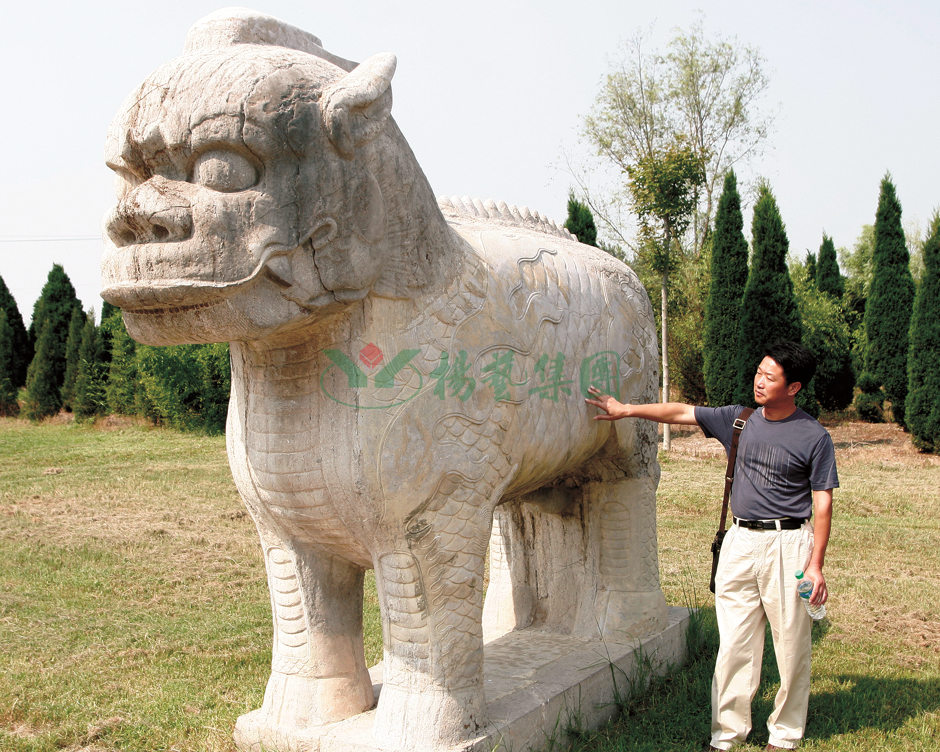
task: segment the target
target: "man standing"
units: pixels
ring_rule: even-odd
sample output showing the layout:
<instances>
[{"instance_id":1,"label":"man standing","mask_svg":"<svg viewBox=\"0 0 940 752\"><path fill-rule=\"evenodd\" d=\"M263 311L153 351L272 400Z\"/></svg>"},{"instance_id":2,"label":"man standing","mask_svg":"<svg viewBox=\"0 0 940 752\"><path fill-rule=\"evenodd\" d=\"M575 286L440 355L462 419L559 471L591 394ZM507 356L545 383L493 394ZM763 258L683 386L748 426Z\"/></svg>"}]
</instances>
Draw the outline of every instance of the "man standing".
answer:
<instances>
[{"instance_id":1,"label":"man standing","mask_svg":"<svg viewBox=\"0 0 940 752\"><path fill-rule=\"evenodd\" d=\"M832 441L827 431L816 420L795 406L796 394L815 374L816 362L812 352L794 342L780 342L767 349L754 377L754 400L759 406L741 433L730 503L734 521L723 542L716 578L716 605L720 642L712 686L712 750L726 750L744 742L752 727L751 704L759 684L766 622L770 622L781 682L768 723L770 735L766 750L795 749L804 735L810 689L811 621L797 594L795 572L802 569L814 585L809 602L823 605L829 596L822 570L831 527L832 491L839 486ZM585 401L605 411L594 420L616 420L630 416L665 423L700 426L707 437L717 438L728 451L733 433L733 424L743 408L738 405L716 408L694 407L683 403L623 404L591 387L593 398ZM815 511L814 525L808 521Z\"/></svg>"}]
</instances>

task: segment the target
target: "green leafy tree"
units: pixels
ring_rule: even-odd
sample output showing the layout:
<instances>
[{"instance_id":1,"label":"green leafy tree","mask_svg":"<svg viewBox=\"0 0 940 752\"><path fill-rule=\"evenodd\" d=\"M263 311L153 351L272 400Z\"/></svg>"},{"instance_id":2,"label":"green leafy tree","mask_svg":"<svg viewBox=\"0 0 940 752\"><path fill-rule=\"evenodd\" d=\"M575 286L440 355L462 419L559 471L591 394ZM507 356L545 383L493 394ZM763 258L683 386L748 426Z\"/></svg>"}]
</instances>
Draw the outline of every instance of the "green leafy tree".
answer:
<instances>
[{"instance_id":1,"label":"green leafy tree","mask_svg":"<svg viewBox=\"0 0 940 752\"><path fill-rule=\"evenodd\" d=\"M791 273L794 283L794 293L797 300L803 331L802 344L812 351L817 359L817 371L812 383L814 395L820 406L827 411L838 411L846 409L853 401L855 382L852 360L852 336L841 307L841 301L829 295L820 294L811 276L809 265L795 267Z\"/></svg>"},{"instance_id":2,"label":"green leafy tree","mask_svg":"<svg viewBox=\"0 0 940 752\"><path fill-rule=\"evenodd\" d=\"M574 192L570 190L567 205L568 216L563 226L583 244L597 247L597 227L589 207L584 203L576 199Z\"/></svg>"},{"instance_id":3,"label":"green leafy tree","mask_svg":"<svg viewBox=\"0 0 940 752\"><path fill-rule=\"evenodd\" d=\"M0 416L12 416L18 412L17 395L17 389L14 383L14 337L13 328L9 325L6 311L0 307Z\"/></svg>"},{"instance_id":4,"label":"green leafy tree","mask_svg":"<svg viewBox=\"0 0 940 752\"><path fill-rule=\"evenodd\" d=\"M85 319L80 343L77 372L73 392L73 410L77 418L88 418L103 413L106 404L105 393L105 366L102 359L103 349L101 334L94 321L94 316L91 312Z\"/></svg>"},{"instance_id":5,"label":"green leafy tree","mask_svg":"<svg viewBox=\"0 0 940 752\"><path fill-rule=\"evenodd\" d=\"M28 369L26 390L23 414L30 420L37 421L56 414L61 406L61 389L54 367L53 350L57 337L51 322L47 319L46 324L40 329L34 357Z\"/></svg>"},{"instance_id":6,"label":"green leafy tree","mask_svg":"<svg viewBox=\"0 0 940 752\"><path fill-rule=\"evenodd\" d=\"M916 293L910 331L910 346L908 358L908 395L906 405L906 418L915 446L925 451L940 452L940 212L935 212L923 248L923 275Z\"/></svg>"},{"instance_id":7,"label":"green leafy tree","mask_svg":"<svg viewBox=\"0 0 940 752\"><path fill-rule=\"evenodd\" d=\"M61 389L62 405L66 410L73 410L73 403L75 392L75 383L79 367L79 351L81 347L84 327L88 317L78 308L73 308L66 345L66 369Z\"/></svg>"},{"instance_id":8,"label":"green leafy tree","mask_svg":"<svg viewBox=\"0 0 940 752\"><path fill-rule=\"evenodd\" d=\"M43 355L48 361L42 369L34 368L31 362L27 375L27 388L30 388L29 374L49 369L53 383L57 392L63 387L66 369L66 349L73 311L77 308L81 311L81 305L76 296L75 289L61 265L54 264L34 308L29 333L30 338L36 343L36 347L33 362L40 353L38 342L43 329L49 327L47 347L43 351ZM61 395L59 395L59 408L61 405Z\"/></svg>"},{"instance_id":9,"label":"green leafy tree","mask_svg":"<svg viewBox=\"0 0 940 752\"><path fill-rule=\"evenodd\" d=\"M763 67L765 61L757 49L731 40L707 37L701 20L685 31L677 31L664 54L644 49L645 35L640 31L623 47L622 54L608 74L590 115L585 119L584 134L602 159L622 174L643 159L651 160L681 137L702 163L704 175L692 226L692 254L700 255L725 174L733 165L758 153L767 137L772 118L760 112L759 101L770 83ZM629 196L621 190L614 190L607 199L587 191L586 179L578 181L596 217L625 245L632 245L619 223L619 208Z\"/></svg>"},{"instance_id":10,"label":"green leafy tree","mask_svg":"<svg viewBox=\"0 0 940 752\"><path fill-rule=\"evenodd\" d=\"M660 275L661 311L662 398L664 402L670 401L670 378L668 352L668 313L669 275L677 266L678 240L691 220L697 201L697 190L704 180L703 163L692 149L679 140L661 152L642 158L628 167L629 187L640 223L644 240L645 260L648 267ZM664 427L664 449L670 450L670 431L667 423Z\"/></svg>"},{"instance_id":11,"label":"green leafy tree","mask_svg":"<svg viewBox=\"0 0 940 752\"><path fill-rule=\"evenodd\" d=\"M874 244L874 225L864 225L851 251L841 247L837 252L840 265L847 271L844 280L845 289L842 299L842 304L853 338L853 369L858 374L865 373L867 353L867 338L864 323L864 314L871 283L873 267L872 257Z\"/></svg>"},{"instance_id":12,"label":"green leafy tree","mask_svg":"<svg viewBox=\"0 0 940 752\"><path fill-rule=\"evenodd\" d=\"M910 259L901 220L901 206L889 175L882 180L875 226L875 241L873 251L873 275L864 318L867 337L867 354L866 369L884 389L886 399L890 401L894 421L903 427L905 423L905 404L908 384L907 371L909 332L914 295L914 284L909 265Z\"/></svg>"},{"instance_id":13,"label":"green leafy tree","mask_svg":"<svg viewBox=\"0 0 940 752\"><path fill-rule=\"evenodd\" d=\"M711 271L704 320L704 376L708 405L719 406L733 403L739 380L737 351L740 323L741 303L748 277L748 245L743 233L743 218L735 173L730 169L725 178L724 189L718 205L711 245Z\"/></svg>"},{"instance_id":14,"label":"green leafy tree","mask_svg":"<svg viewBox=\"0 0 940 752\"><path fill-rule=\"evenodd\" d=\"M829 236L824 234L815 270L815 280L817 289L821 292L826 293L841 301L845 291L844 280L839 269L837 258L837 253L832 240Z\"/></svg>"},{"instance_id":15,"label":"green leafy tree","mask_svg":"<svg viewBox=\"0 0 940 752\"><path fill-rule=\"evenodd\" d=\"M702 326L705 316L705 305L709 287L711 255L711 240L707 237L703 252L697 256L677 253L678 267L671 275L669 310L669 361L671 365L671 387L674 397L678 391L678 400L692 404L705 404L707 400L704 372L704 346L702 336Z\"/></svg>"},{"instance_id":16,"label":"green leafy tree","mask_svg":"<svg viewBox=\"0 0 940 752\"><path fill-rule=\"evenodd\" d=\"M11 344L12 352L11 356L10 375L13 387L18 388L25 384L28 366L33 356L33 346L31 342L21 314L15 300L1 277L0 278L0 310L5 311L7 322L12 331Z\"/></svg>"},{"instance_id":17,"label":"green leafy tree","mask_svg":"<svg viewBox=\"0 0 940 752\"><path fill-rule=\"evenodd\" d=\"M783 340L802 342L803 329L786 260L789 244L785 229L775 198L767 185L762 185L753 212L752 228L753 258L743 298L737 349L738 386L736 402L746 406L754 406L753 393L753 378L768 346ZM812 382L802 388L798 394L797 405L812 415L818 415L818 407L812 394Z\"/></svg>"}]
</instances>

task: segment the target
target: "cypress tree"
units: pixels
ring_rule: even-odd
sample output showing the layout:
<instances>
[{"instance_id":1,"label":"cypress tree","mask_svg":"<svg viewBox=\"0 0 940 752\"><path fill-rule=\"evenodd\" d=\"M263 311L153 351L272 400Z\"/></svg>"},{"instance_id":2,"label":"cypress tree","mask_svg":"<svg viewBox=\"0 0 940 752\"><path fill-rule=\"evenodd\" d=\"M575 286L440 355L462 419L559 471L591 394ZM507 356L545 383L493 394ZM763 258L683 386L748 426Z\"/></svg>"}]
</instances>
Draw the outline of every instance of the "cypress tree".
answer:
<instances>
[{"instance_id":1,"label":"cypress tree","mask_svg":"<svg viewBox=\"0 0 940 752\"><path fill-rule=\"evenodd\" d=\"M84 327L88 317L78 308L73 308L66 345L66 365L61 392L62 404L65 409L72 410L73 404L75 383L79 367L79 351L81 346Z\"/></svg>"},{"instance_id":2,"label":"cypress tree","mask_svg":"<svg viewBox=\"0 0 940 752\"><path fill-rule=\"evenodd\" d=\"M113 315L120 312L120 309L115 306L107 301L103 301L101 311L101 322L102 324Z\"/></svg>"},{"instance_id":3,"label":"cypress tree","mask_svg":"<svg viewBox=\"0 0 940 752\"><path fill-rule=\"evenodd\" d=\"M17 389L14 383L14 349L13 342L14 338L13 329L9 324L6 311L0 307L0 416L9 416L14 415L18 412L17 399Z\"/></svg>"},{"instance_id":4,"label":"cypress tree","mask_svg":"<svg viewBox=\"0 0 940 752\"><path fill-rule=\"evenodd\" d=\"M868 347L866 369L884 389L885 397L890 400L894 422L905 427L905 404L908 384L907 371L909 331L914 295L914 284L909 265L910 261L901 220L901 207L889 175L882 180L875 226L875 242L873 252L873 276L865 313Z\"/></svg>"},{"instance_id":5,"label":"cypress tree","mask_svg":"<svg viewBox=\"0 0 940 752\"><path fill-rule=\"evenodd\" d=\"M910 348L908 358L908 395L905 415L915 446L925 451L940 452L940 212L934 214L927 239L923 247L924 273L916 293L910 331Z\"/></svg>"},{"instance_id":6,"label":"cypress tree","mask_svg":"<svg viewBox=\"0 0 940 752\"><path fill-rule=\"evenodd\" d=\"M102 412L105 404L104 381L104 367L102 361L102 342L99 330L95 325L93 316L87 316L82 330L78 361L78 365L74 388L74 411L77 418L88 418Z\"/></svg>"},{"instance_id":7,"label":"cypress tree","mask_svg":"<svg viewBox=\"0 0 940 752\"><path fill-rule=\"evenodd\" d=\"M753 379L757 368L763 358L766 347L783 340L801 342L803 330L786 261L789 245L784 225L775 199L768 186L762 185L754 209L752 224L753 258L743 298L737 349L738 389L736 402L746 406L754 406L753 393ZM812 395L812 383L803 386L798 395L797 405L812 415L818 414L818 408Z\"/></svg>"},{"instance_id":8,"label":"cypress tree","mask_svg":"<svg viewBox=\"0 0 940 752\"><path fill-rule=\"evenodd\" d=\"M13 386L17 388L25 385L27 369L33 355L33 348L21 314L15 300L1 277L0 278L0 309L5 312L8 324L12 331L12 362L11 369Z\"/></svg>"},{"instance_id":9,"label":"cypress tree","mask_svg":"<svg viewBox=\"0 0 940 752\"><path fill-rule=\"evenodd\" d=\"M806 272L808 281L815 286L815 282L817 274L817 263L815 254L808 252L806 259Z\"/></svg>"},{"instance_id":10,"label":"cypress tree","mask_svg":"<svg viewBox=\"0 0 940 752\"><path fill-rule=\"evenodd\" d=\"M111 343L112 330L106 326L106 322L116 313L120 314L120 309L104 300L101 311L99 331L102 339L102 361L106 367L106 371L105 378L107 378L107 371L111 361L112 341Z\"/></svg>"},{"instance_id":11,"label":"cypress tree","mask_svg":"<svg viewBox=\"0 0 940 752\"><path fill-rule=\"evenodd\" d=\"M845 291L845 283L838 266L837 255L832 239L824 233L822 243L820 247L815 276L816 286L818 290L841 300Z\"/></svg>"},{"instance_id":12,"label":"cypress tree","mask_svg":"<svg viewBox=\"0 0 940 752\"><path fill-rule=\"evenodd\" d=\"M573 192L569 192L567 207L568 216L563 226L583 244L597 247L597 228L592 214L588 206L576 199Z\"/></svg>"},{"instance_id":13,"label":"cypress tree","mask_svg":"<svg viewBox=\"0 0 940 752\"><path fill-rule=\"evenodd\" d=\"M136 343L128 334L119 309L102 322L102 328L109 333L111 344L111 358L108 368L107 383L105 393L107 408L110 412L127 415L138 414L142 411L137 398L138 386L135 353Z\"/></svg>"},{"instance_id":14,"label":"cypress tree","mask_svg":"<svg viewBox=\"0 0 940 752\"><path fill-rule=\"evenodd\" d=\"M743 233L743 218L735 174L730 170L725 177L723 192L717 208L715 228L711 238L711 272L704 319L704 377L708 405L719 406L733 403L738 382L737 345L740 322L741 302L748 276L748 245Z\"/></svg>"},{"instance_id":15,"label":"cypress tree","mask_svg":"<svg viewBox=\"0 0 940 752\"><path fill-rule=\"evenodd\" d=\"M24 411L24 416L34 421L56 414L61 406L61 390L55 372L52 355L56 336L53 325L47 320L46 324L40 329L34 357L28 369Z\"/></svg>"},{"instance_id":16,"label":"cypress tree","mask_svg":"<svg viewBox=\"0 0 940 752\"><path fill-rule=\"evenodd\" d=\"M61 265L54 264L49 274L40 296L35 305L29 335L36 344L36 351L33 357L33 362L39 353L39 338L43 329L49 324L48 344L44 351L49 363L43 367L51 369L52 378L56 391L60 390L63 384L66 370L66 349L73 309L78 308L81 312L81 306L78 300L73 286ZM29 372L34 370L31 363L27 376L27 387L29 387Z\"/></svg>"}]
</instances>

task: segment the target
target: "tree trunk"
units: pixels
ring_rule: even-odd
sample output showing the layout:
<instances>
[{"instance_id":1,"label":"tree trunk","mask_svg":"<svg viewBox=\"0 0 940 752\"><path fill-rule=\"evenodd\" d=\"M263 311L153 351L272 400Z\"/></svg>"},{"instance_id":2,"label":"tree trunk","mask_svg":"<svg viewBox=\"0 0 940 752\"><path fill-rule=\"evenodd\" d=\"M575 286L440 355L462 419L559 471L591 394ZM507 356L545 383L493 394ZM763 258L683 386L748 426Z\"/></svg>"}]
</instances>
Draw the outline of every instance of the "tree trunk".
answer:
<instances>
[{"instance_id":1,"label":"tree trunk","mask_svg":"<svg viewBox=\"0 0 940 752\"><path fill-rule=\"evenodd\" d=\"M670 389L668 351L667 324L667 308L669 273L669 264L671 248L671 224L667 218L665 225L665 250L661 292L661 308L662 330L661 342L662 354L662 403L670 402L669 393ZM671 448L671 424L665 423L663 427L663 450L668 452Z\"/></svg>"}]
</instances>

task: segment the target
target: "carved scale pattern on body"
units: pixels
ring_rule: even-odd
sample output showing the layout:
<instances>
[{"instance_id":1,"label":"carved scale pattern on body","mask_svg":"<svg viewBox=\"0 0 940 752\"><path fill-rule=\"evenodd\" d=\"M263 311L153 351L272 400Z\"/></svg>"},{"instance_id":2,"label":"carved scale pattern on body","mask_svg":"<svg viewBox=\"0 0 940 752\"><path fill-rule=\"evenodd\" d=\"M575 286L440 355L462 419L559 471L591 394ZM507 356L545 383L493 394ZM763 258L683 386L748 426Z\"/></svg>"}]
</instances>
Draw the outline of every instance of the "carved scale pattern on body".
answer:
<instances>
[{"instance_id":1,"label":"carved scale pattern on body","mask_svg":"<svg viewBox=\"0 0 940 752\"><path fill-rule=\"evenodd\" d=\"M482 659L479 614L482 602L483 559L490 528L489 514L517 470L501 447L514 422L525 414L526 441L536 447L532 453L548 451L575 465L591 453L589 440L572 442L587 447L582 455L565 456L572 437L561 432L547 430L560 416L557 404L535 400L523 407L519 403L493 407L490 412L450 413L434 424L433 437L438 446L457 446L474 468L469 474L450 472L430 499L409 516L407 536L413 557L399 551L382 562L383 575L395 582L395 592L407 601L398 612L389 614L398 645L386 645L387 649L405 651L412 657L420 650L420 660L435 681L443 681L439 655L464 655L463 673L448 675L449 688L464 686L478 679L478 667ZM530 355L545 347L582 355L594 343L621 343L628 339L616 331L618 315L630 313L629 291L639 281L620 272L614 282L624 293L623 299L609 299L610 275L585 273L584 263L550 248L542 248L532 255L513 261L515 274L490 281L485 289L508 304L508 313L517 325L506 324L509 332L498 331L517 352ZM640 373L646 368L641 352L623 353L622 374ZM490 254L482 240L483 259L499 266L489 274L503 275L505 260ZM408 682L408 672L396 676L394 659L386 663L387 682ZM472 324L468 315L441 340L459 340L459 326ZM438 637L425 649L429 618ZM579 384L574 384L566 398L580 404ZM590 421L581 429L587 434L598 429ZM480 225L493 234L501 232L488 223ZM643 309L642 316L651 321L651 310ZM534 488L546 481L533 478ZM634 349L643 352L643 346L635 342ZM558 234L570 243L572 237ZM417 608L422 601L428 610Z\"/></svg>"},{"instance_id":2,"label":"carved scale pattern on body","mask_svg":"<svg viewBox=\"0 0 940 752\"><path fill-rule=\"evenodd\" d=\"M256 351L246 358L244 346L233 347L233 376L241 379L244 389L243 419L245 424L242 431L244 472L235 477L250 478L250 488L241 488L242 493L263 527L270 527L275 536L262 534L275 629L272 671L284 674L317 676L319 668L311 661L307 609L298 576L296 555L289 548L275 541L301 540L303 544L331 551L353 561L369 562L369 554L350 532L337 514L329 494L316 450L319 434L320 412L315 392L314 347Z\"/></svg>"},{"instance_id":3,"label":"carved scale pattern on body","mask_svg":"<svg viewBox=\"0 0 940 752\"><path fill-rule=\"evenodd\" d=\"M275 520L282 520L293 530L293 535L353 561L368 561L368 554L337 514L328 489L316 448L320 437L320 414L315 368L316 353L299 348L266 352L250 369L247 416L249 423L246 439L248 460L259 501Z\"/></svg>"}]
</instances>

